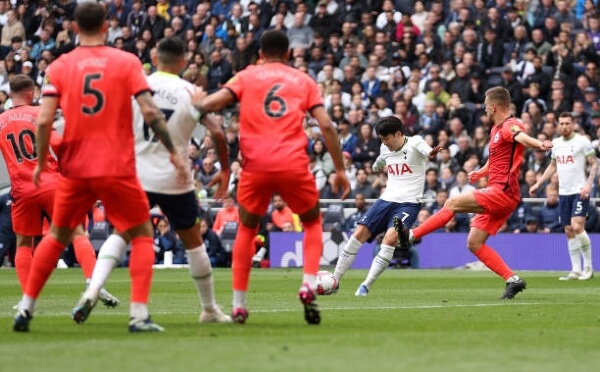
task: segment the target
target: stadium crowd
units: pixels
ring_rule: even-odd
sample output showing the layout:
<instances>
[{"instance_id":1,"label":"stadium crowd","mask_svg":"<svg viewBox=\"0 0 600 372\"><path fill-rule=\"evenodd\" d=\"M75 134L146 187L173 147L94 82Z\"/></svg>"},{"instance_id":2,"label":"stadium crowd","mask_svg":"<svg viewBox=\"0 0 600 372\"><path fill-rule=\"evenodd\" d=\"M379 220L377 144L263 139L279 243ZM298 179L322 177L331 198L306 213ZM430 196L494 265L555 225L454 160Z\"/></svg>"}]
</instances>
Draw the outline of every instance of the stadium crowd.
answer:
<instances>
[{"instance_id":1,"label":"stadium crowd","mask_svg":"<svg viewBox=\"0 0 600 372\"><path fill-rule=\"evenodd\" d=\"M289 63L318 81L327 110L337 126L358 215L365 212L365 199L376 199L386 187L386 173L374 174L371 167L379 154L380 142L372 127L379 118L396 114L403 122L409 135L422 136L430 146L440 145L445 148L429 166L424 187L425 202L420 220L440 208L446 198L470 188L485 186L485 178L476 185L469 185L466 174L487 162L489 123L483 109L484 93L489 86L506 86L513 99L512 114L521 119L527 133L541 140L555 138L559 113L572 112L577 124L576 131L589 137L597 149L600 135L600 2L592 0L348 0L156 0L101 0L108 10L108 44L139 56L147 74L154 72L155 45L162 37L179 36L187 46L187 64L181 77L213 93L244 67L258 62L258 40L266 29L284 30L290 38L291 55ZM40 88L49 63L78 44L72 25L75 0L0 0L0 108L10 108L8 80L18 72L30 75ZM557 200L550 194L542 206L522 202L503 232L559 232ZM310 117L304 119L312 170L323 199L336 199L330 184L334 167L318 128ZM198 194L201 199L211 198L214 190L207 186L220 167L210 135L190 143L190 158L195 171ZM233 105L217 116L226 133L230 154L230 193L234 201L240 166L237 108ZM528 150L522 172L522 198L530 197L528 190L549 164L549 153ZM302 227L274 197L273 210L265 219L261 234L271 231L301 231ZM217 241L225 222L237 222L228 204L217 215L206 212L204 221L208 228L218 219L214 234L203 231L206 240ZM178 246L166 220L157 218L156 246L161 247L156 261L162 261L166 247ZM457 215L444 231L468 231L469 215ZM592 207L587 232L600 231L597 209ZM354 215L339 221L338 227L351 230L359 217ZM220 241L212 263L227 264ZM600 197L598 180L591 197ZM536 197L546 198L545 187L541 187ZM257 248L265 243L258 239Z\"/></svg>"}]
</instances>

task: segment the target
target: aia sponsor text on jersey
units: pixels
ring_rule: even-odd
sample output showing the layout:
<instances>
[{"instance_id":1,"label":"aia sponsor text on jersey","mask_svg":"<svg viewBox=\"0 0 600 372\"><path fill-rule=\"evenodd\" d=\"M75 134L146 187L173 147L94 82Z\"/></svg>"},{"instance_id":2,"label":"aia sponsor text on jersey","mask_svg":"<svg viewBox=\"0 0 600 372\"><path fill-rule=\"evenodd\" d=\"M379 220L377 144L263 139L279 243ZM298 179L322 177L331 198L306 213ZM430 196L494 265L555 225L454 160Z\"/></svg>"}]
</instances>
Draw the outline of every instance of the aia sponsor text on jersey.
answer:
<instances>
[{"instance_id":1,"label":"aia sponsor text on jersey","mask_svg":"<svg viewBox=\"0 0 600 372\"><path fill-rule=\"evenodd\" d=\"M394 176L400 176L406 174L404 173L408 173L412 174L413 172L409 165L405 163L401 163L403 164L388 164L387 167L387 173Z\"/></svg>"},{"instance_id":2,"label":"aia sponsor text on jersey","mask_svg":"<svg viewBox=\"0 0 600 372\"><path fill-rule=\"evenodd\" d=\"M557 155L556 158L556 162L559 164L575 164L575 161L572 155Z\"/></svg>"}]
</instances>

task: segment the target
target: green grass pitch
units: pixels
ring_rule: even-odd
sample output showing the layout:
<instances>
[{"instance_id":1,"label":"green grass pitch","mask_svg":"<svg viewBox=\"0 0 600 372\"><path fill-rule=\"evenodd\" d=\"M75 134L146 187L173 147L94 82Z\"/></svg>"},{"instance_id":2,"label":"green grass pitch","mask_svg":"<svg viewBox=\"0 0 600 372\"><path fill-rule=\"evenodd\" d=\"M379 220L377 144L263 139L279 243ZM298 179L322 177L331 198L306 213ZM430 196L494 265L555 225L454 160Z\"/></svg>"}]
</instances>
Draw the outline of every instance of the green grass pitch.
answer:
<instances>
[{"instance_id":1,"label":"green grass pitch","mask_svg":"<svg viewBox=\"0 0 600 372\"><path fill-rule=\"evenodd\" d=\"M560 282L556 272L521 272L529 287L512 301L500 301L504 283L492 273L448 270L388 270L377 282L368 297L356 298L353 293L367 272L363 270L350 271L344 279L339 294L318 298L323 312L320 326L310 326L305 323L301 306L296 297L302 273L297 269L253 269L248 307L251 315L246 324L198 324L198 299L186 269L156 270L150 304L153 319L168 330L163 334L131 334L127 333L129 278L127 269L116 269L106 288L123 301L119 308L109 309L98 306L84 325L75 324L70 317L70 311L84 288L82 273L79 269L57 270L42 293L29 334L12 333L13 306L21 296L13 269L1 269L0 277L0 371L79 371L83 372L148 371L451 371L594 371L600 367L600 279L583 282ZM215 271L216 298L226 312L231 310L230 270L219 269Z\"/></svg>"}]
</instances>

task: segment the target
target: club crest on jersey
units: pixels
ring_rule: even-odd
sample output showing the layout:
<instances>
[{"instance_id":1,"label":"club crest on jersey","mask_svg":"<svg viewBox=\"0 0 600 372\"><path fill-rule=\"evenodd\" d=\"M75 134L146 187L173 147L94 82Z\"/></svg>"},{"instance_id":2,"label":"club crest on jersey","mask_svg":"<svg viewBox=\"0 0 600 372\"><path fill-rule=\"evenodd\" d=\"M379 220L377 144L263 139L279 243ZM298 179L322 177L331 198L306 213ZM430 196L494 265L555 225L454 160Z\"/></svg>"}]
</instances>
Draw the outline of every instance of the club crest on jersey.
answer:
<instances>
[{"instance_id":1,"label":"club crest on jersey","mask_svg":"<svg viewBox=\"0 0 600 372\"><path fill-rule=\"evenodd\" d=\"M499 133L496 133L494 137L494 142L496 143L498 142L500 138Z\"/></svg>"},{"instance_id":2,"label":"club crest on jersey","mask_svg":"<svg viewBox=\"0 0 600 372\"><path fill-rule=\"evenodd\" d=\"M413 172L411 168L405 163L401 163L403 164L391 164L387 165L387 173L391 175L398 176L405 175L403 174L408 173L412 174Z\"/></svg>"}]
</instances>

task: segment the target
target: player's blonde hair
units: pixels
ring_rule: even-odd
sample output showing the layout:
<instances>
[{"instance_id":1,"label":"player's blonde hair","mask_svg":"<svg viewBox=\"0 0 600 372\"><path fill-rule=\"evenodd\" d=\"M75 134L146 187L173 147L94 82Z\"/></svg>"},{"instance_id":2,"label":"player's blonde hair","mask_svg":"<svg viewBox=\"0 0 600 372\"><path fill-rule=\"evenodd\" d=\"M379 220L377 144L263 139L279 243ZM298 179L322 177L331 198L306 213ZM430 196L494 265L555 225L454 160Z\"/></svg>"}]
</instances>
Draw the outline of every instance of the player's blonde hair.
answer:
<instances>
[{"instance_id":1,"label":"player's blonde hair","mask_svg":"<svg viewBox=\"0 0 600 372\"><path fill-rule=\"evenodd\" d=\"M511 99L510 92L505 88L500 86L496 86L488 89L485 93L486 98L487 98L489 103L493 103L500 107L508 110L510 107Z\"/></svg>"}]
</instances>

